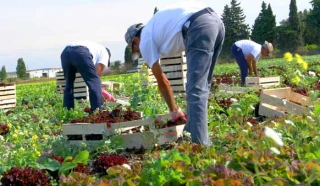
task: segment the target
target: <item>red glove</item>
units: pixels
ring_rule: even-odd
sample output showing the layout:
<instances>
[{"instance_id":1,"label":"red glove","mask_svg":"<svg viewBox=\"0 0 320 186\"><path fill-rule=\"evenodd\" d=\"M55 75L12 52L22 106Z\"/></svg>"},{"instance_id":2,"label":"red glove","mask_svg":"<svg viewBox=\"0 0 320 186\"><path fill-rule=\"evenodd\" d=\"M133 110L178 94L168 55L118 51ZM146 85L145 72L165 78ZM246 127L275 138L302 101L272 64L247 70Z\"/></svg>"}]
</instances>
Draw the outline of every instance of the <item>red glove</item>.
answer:
<instances>
[{"instance_id":1,"label":"red glove","mask_svg":"<svg viewBox=\"0 0 320 186\"><path fill-rule=\"evenodd\" d=\"M102 96L109 101L115 102L116 100L113 96L104 89L102 89Z\"/></svg>"},{"instance_id":2,"label":"red glove","mask_svg":"<svg viewBox=\"0 0 320 186\"><path fill-rule=\"evenodd\" d=\"M182 111L180 107L179 106L176 112L172 112L170 113L171 115L172 120L170 121L174 122L179 119L181 118L186 121L187 117Z\"/></svg>"}]
</instances>

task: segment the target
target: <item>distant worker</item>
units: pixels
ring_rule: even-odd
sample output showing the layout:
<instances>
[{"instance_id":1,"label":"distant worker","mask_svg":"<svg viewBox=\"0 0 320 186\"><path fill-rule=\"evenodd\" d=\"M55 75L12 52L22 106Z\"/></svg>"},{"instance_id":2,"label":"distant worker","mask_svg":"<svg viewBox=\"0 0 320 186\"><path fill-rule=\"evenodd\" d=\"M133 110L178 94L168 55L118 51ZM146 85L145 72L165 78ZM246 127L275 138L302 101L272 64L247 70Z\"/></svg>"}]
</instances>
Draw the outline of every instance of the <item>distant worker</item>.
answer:
<instances>
[{"instance_id":1,"label":"distant worker","mask_svg":"<svg viewBox=\"0 0 320 186\"><path fill-rule=\"evenodd\" d=\"M103 89L102 90L101 84L100 77L104 69L110 67L110 60L111 54L109 49L99 44L93 42L87 41L78 41L70 44L66 46L61 55L61 62L63 70L66 83L64 91L63 107L65 107L68 109L74 109L74 94L73 90L74 86L74 82L76 77L76 73L79 72L84 80L89 89L89 98L91 107L91 111L95 111L96 109L100 109L103 103L102 93L105 98L111 101L115 101L114 97Z\"/></svg>"},{"instance_id":2,"label":"distant worker","mask_svg":"<svg viewBox=\"0 0 320 186\"><path fill-rule=\"evenodd\" d=\"M240 68L241 74L241 81L242 85L245 85L245 80L248 75L248 69L249 71L249 75L254 75L252 74L254 71L255 76L258 77L257 64L259 60L261 55L266 56L273 52L273 47L272 43L267 42L267 41L262 45L259 44L250 40L241 40L236 42L232 45L231 50L233 56L236 60Z\"/></svg>"},{"instance_id":3,"label":"distant worker","mask_svg":"<svg viewBox=\"0 0 320 186\"><path fill-rule=\"evenodd\" d=\"M195 7L188 7L182 4L181 5L158 11L145 26L141 23L130 26L125 35L125 40L134 53L140 53L151 69L157 81L159 90L167 104L171 113L172 121L181 120L187 122L184 130L191 133L192 142L201 144L206 146L210 145L210 141L208 133L208 99L214 66L221 51L224 39L225 33L224 25L220 18L211 8ZM173 57L180 55L184 51L186 52L187 64L187 80L186 89L187 113L188 119L179 107L175 103L172 89L168 80L163 72L159 63L159 58Z\"/></svg>"}]
</instances>

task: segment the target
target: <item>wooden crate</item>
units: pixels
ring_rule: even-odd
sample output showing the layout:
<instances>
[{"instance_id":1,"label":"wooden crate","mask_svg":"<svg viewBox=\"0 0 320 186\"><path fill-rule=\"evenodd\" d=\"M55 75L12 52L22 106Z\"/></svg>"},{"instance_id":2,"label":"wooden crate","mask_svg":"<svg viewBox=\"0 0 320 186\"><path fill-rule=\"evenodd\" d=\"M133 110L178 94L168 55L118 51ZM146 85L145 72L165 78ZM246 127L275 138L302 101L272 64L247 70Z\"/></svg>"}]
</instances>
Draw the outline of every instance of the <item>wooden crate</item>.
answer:
<instances>
[{"instance_id":1,"label":"wooden crate","mask_svg":"<svg viewBox=\"0 0 320 186\"><path fill-rule=\"evenodd\" d=\"M265 88L272 86L279 86L280 84L280 76L276 76L272 77L246 77L246 86L252 87L256 87Z\"/></svg>"},{"instance_id":2,"label":"wooden crate","mask_svg":"<svg viewBox=\"0 0 320 186\"><path fill-rule=\"evenodd\" d=\"M187 60L186 59L185 52L182 52L181 55L172 57L165 58L161 58L159 61L161 65L168 65L181 64L185 64Z\"/></svg>"},{"instance_id":3,"label":"wooden crate","mask_svg":"<svg viewBox=\"0 0 320 186\"><path fill-rule=\"evenodd\" d=\"M122 84L117 82L109 81L105 81L101 83L102 88L104 88L104 89L112 91L116 89L120 89L122 88Z\"/></svg>"},{"instance_id":4,"label":"wooden crate","mask_svg":"<svg viewBox=\"0 0 320 186\"><path fill-rule=\"evenodd\" d=\"M262 90L262 92L260 96L260 101L259 114L262 115L270 117L281 116L285 114L285 113L289 113L294 115L298 115L307 114L308 112L308 106L313 104L310 98L294 92L292 90L289 86L285 88L273 89L266 89Z\"/></svg>"},{"instance_id":5,"label":"wooden crate","mask_svg":"<svg viewBox=\"0 0 320 186\"><path fill-rule=\"evenodd\" d=\"M108 128L109 135L112 139L121 141L125 148L138 148L142 147L146 149L152 149L156 143L153 131L154 127L154 120L150 118L149 118L142 120L132 121L120 123L111 124L111 128L109 130ZM127 133L125 134L120 132L122 132L127 131L140 126L148 126L149 130L149 131L138 132L134 133Z\"/></svg>"},{"instance_id":6,"label":"wooden crate","mask_svg":"<svg viewBox=\"0 0 320 186\"><path fill-rule=\"evenodd\" d=\"M76 78L74 84L74 98L77 100L85 100L89 101L89 90L87 86L80 73L76 73ZM57 87L57 93L59 94L63 94L65 86L65 81L63 71L61 71L56 73Z\"/></svg>"},{"instance_id":7,"label":"wooden crate","mask_svg":"<svg viewBox=\"0 0 320 186\"><path fill-rule=\"evenodd\" d=\"M178 138L182 136L183 128L184 130L185 125L177 125L179 126L175 126L161 129L155 129L155 136L158 145L162 145L168 142L174 142L178 140ZM164 124L165 120L171 119L170 113L165 115L161 115L157 116L157 120Z\"/></svg>"},{"instance_id":8,"label":"wooden crate","mask_svg":"<svg viewBox=\"0 0 320 186\"><path fill-rule=\"evenodd\" d=\"M114 140L120 140L123 144L125 148L139 148L142 146L147 149L153 148L155 141L153 132L149 131L145 131L133 133L123 133L129 131L134 128L142 126L147 126L151 129L154 128L154 120L150 118L146 119L125 122L115 123L110 124L112 127L107 127L106 123L96 124L79 123L73 124L63 124L63 134L64 138L73 143L78 144L82 142L99 142L106 139L110 138ZM95 140L87 139L94 136ZM68 140L71 138L77 138L77 140Z\"/></svg>"},{"instance_id":9,"label":"wooden crate","mask_svg":"<svg viewBox=\"0 0 320 186\"><path fill-rule=\"evenodd\" d=\"M16 85L9 85L7 86L0 86L0 109L4 110L8 110L16 107Z\"/></svg>"}]
</instances>

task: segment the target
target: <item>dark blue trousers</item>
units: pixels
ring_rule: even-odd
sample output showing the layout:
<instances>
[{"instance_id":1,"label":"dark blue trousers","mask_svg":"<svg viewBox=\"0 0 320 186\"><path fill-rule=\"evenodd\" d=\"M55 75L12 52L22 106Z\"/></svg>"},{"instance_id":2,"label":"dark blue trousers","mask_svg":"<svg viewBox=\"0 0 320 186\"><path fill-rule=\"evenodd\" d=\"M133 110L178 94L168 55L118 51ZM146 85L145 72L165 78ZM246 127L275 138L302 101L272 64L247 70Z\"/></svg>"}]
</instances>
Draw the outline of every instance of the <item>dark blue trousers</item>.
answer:
<instances>
[{"instance_id":1,"label":"dark blue trousers","mask_svg":"<svg viewBox=\"0 0 320 186\"><path fill-rule=\"evenodd\" d=\"M83 46L76 46L72 47L68 46L63 51L61 55L61 62L64 73L64 77L66 81L66 85L64 91L64 95L63 106L69 109L74 109L74 93L73 91L76 72L79 72L87 85L89 89L89 93L90 103L92 111L97 110L95 109L100 109L102 105L102 101L101 82L96 70L95 66L92 61L93 57L87 48Z\"/></svg>"},{"instance_id":2,"label":"dark blue trousers","mask_svg":"<svg viewBox=\"0 0 320 186\"><path fill-rule=\"evenodd\" d=\"M248 65L244 55L241 48L237 47L234 43L231 48L231 52L233 56L236 60L239 66L241 73L241 79L242 85L245 85L245 80L248 75Z\"/></svg>"}]
</instances>

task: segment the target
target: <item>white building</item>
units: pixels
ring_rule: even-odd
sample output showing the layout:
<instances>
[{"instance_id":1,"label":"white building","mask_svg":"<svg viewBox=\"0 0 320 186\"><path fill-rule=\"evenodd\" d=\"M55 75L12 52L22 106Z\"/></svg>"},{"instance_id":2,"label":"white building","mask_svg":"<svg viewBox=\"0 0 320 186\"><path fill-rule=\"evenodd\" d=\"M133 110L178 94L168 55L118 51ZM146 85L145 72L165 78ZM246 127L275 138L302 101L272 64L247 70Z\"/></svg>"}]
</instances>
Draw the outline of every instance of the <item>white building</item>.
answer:
<instances>
[{"instance_id":1,"label":"white building","mask_svg":"<svg viewBox=\"0 0 320 186\"><path fill-rule=\"evenodd\" d=\"M31 70L27 71L27 78L33 78L37 77L39 78L41 77L52 78L56 77L56 73L60 71L62 71L62 69L60 68L44 68L46 69L41 69Z\"/></svg>"}]
</instances>

